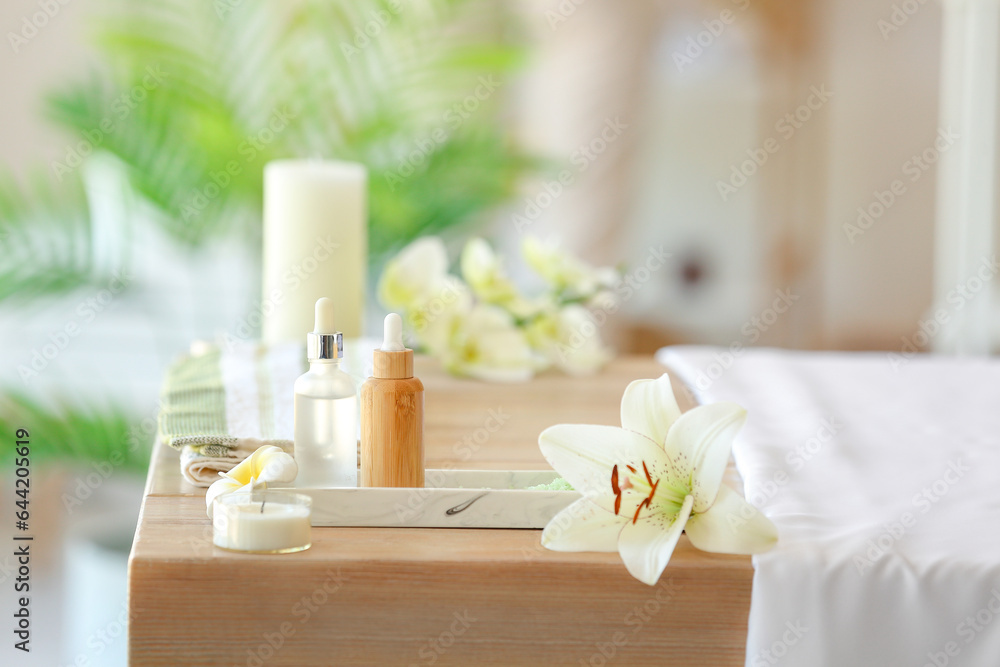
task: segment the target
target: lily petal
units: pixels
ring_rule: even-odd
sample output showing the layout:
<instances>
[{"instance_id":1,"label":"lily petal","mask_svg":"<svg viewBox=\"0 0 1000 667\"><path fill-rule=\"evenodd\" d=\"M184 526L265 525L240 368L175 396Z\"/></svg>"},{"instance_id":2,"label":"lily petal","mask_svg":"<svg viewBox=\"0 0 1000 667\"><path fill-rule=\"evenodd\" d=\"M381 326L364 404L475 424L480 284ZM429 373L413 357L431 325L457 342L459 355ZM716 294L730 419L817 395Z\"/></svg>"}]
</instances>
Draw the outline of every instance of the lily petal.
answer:
<instances>
[{"instance_id":1,"label":"lily petal","mask_svg":"<svg viewBox=\"0 0 1000 667\"><path fill-rule=\"evenodd\" d=\"M579 492L603 508L613 513L615 497L611 484L611 472L615 465L629 463L640 465L643 460L656 469L667 469L664 451L651 440L635 432L612 426L563 424L550 427L539 435L539 448L551 466ZM622 495L628 502L621 509L622 514L634 513L638 501L645 497L630 491L629 496Z\"/></svg>"},{"instance_id":2,"label":"lily petal","mask_svg":"<svg viewBox=\"0 0 1000 667\"><path fill-rule=\"evenodd\" d=\"M621 419L622 427L646 436L661 446L664 445L670 427L677 421L681 414L674 395L669 375L665 373L655 380L636 380L629 384L623 395L621 405Z\"/></svg>"},{"instance_id":3,"label":"lily petal","mask_svg":"<svg viewBox=\"0 0 1000 667\"><path fill-rule=\"evenodd\" d=\"M647 585L655 585L670 559L680 536L691 513L694 500L691 496L687 496L680 510L672 519L661 514L656 514L635 523L629 523L622 529L618 544L618 548L624 563L630 574Z\"/></svg>"},{"instance_id":4,"label":"lily petal","mask_svg":"<svg viewBox=\"0 0 1000 667\"><path fill-rule=\"evenodd\" d=\"M728 462L733 440L746 419L746 411L735 403L721 402L696 407L682 414L674 424L667 435L665 451L682 477L690 475L695 514L705 512L715 500Z\"/></svg>"},{"instance_id":5,"label":"lily petal","mask_svg":"<svg viewBox=\"0 0 1000 667\"><path fill-rule=\"evenodd\" d=\"M720 488L716 501L707 512L695 515L690 518L685 529L693 546L703 551L719 553L752 555L765 552L777 542L778 537L775 525L757 509L745 501L740 494L724 484Z\"/></svg>"},{"instance_id":6,"label":"lily petal","mask_svg":"<svg viewBox=\"0 0 1000 667\"><path fill-rule=\"evenodd\" d=\"M618 537L628 520L599 507L585 498L581 498L558 513L546 526L542 533L541 542L544 547L556 551L587 551L614 552L618 550Z\"/></svg>"}]
</instances>

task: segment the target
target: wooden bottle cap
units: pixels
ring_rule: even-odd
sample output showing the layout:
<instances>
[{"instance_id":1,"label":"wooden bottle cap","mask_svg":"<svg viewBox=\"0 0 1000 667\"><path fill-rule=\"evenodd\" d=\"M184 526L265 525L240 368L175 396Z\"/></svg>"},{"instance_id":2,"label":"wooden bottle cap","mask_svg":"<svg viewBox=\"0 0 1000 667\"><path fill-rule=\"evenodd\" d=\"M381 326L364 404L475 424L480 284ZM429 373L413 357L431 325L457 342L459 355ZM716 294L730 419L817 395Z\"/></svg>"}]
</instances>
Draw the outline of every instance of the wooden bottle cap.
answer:
<instances>
[{"instance_id":1,"label":"wooden bottle cap","mask_svg":"<svg viewBox=\"0 0 1000 667\"><path fill-rule=\"evenodd\" d=\"M413 350L407 349L400 351L387 351L376 349L373 355L373 377L383 379L404 379L413 377Z\"/></svg>"}]
</instances>

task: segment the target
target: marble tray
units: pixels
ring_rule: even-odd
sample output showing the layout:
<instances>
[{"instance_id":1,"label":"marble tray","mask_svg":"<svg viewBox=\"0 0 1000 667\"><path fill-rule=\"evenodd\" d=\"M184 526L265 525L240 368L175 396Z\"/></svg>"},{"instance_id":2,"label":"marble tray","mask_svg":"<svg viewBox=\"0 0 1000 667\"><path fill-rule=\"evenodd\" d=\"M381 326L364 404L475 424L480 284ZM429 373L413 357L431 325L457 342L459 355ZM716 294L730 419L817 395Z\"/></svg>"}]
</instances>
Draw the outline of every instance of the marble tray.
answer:
<instances>
[{"instance_id":1,"label":"marble tray","mask_svg":"<svg viewBox=\"0 0 1000 667\"><path fill-rule=\"evenodd\" d=\"M425 488L298 488L294 490L312 497L312 526L424 527L461 528L542 528L561 510L581 496L574 491L527 490L528 487L551 483L559 476L553 471L428 470L425 474Z\"/></svg>"}]
</instances>

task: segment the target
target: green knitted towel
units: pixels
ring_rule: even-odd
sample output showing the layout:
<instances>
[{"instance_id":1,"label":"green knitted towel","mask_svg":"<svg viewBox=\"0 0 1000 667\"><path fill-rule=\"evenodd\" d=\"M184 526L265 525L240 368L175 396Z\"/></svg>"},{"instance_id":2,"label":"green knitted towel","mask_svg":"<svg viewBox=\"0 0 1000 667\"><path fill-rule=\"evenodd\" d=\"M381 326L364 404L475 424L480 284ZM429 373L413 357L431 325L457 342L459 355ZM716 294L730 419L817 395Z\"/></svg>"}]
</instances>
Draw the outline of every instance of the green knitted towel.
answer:
<instances>
[{"instance_id":1,"label":"green knitted towel","mask_svg":"<svg viewBox=\"0 0 1000 667\"><path fill-rule=\"evenodd\" d=\"M267 347L253 342L227 346L196 345L194 352L177 360L168 370L162 391L159 421L159 437L162 442L181 451L181 470L188 481L199 486L207 486L218 477L218 473L229 470L261 445L272 444L291 452L293 433L293 388L295 380L305 369L304 350L302 344L286 344Z\"/></svg>"}]
</instances>

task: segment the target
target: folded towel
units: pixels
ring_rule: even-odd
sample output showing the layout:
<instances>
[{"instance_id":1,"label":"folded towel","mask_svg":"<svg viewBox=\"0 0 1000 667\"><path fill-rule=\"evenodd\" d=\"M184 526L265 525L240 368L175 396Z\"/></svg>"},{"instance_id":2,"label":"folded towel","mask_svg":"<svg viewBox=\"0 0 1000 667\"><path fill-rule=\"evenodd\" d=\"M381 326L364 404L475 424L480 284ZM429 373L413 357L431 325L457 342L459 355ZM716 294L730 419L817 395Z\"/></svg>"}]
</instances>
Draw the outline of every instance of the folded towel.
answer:
<instances>
[{"instance_id":1,"label":"folded towel","mask_svg":"<svg viewBox=\"0 0 1000 667\"><path fill-rule=\"evenodd\" d=\"M168 371L161 395L161 410L159 418L159 437L162 442L181 451L181 468L184 478L194 485L207 487L218 478L218 473L230 470L262 445L275 445L290 453L293 449L293 382L306 368L304 346L300 344L282 344L269 347L256 343L227 344L221 347L199 343L192 346L192 352L176 361Z\"/></svg>"},{"instance_id":2,"label":"folded towel","mask_svg":"<svg viewBox=\"0 0 1000 667\"><path fill-rule=\"evenodd\" d=\"M263 445L275 445L293 454L294 416L294 381L307 367L304 344L290 343L268 346L256 342L213 344L199 342L192 344L190 353L176 361L168 370L161 394L161 410L159 418L159 440L179 451L182 476L196 486L207 487ZM353 339L345 343L344 369L359 386L371 372L372 351L382 343L376 339Z\"/></svg>"}]
</instances>

